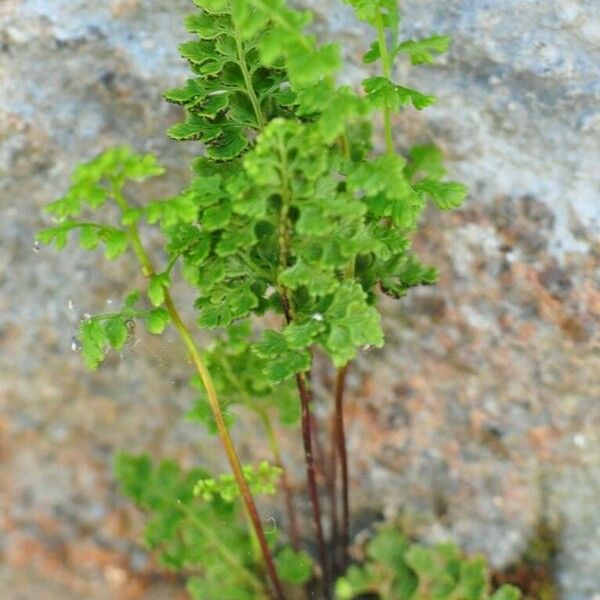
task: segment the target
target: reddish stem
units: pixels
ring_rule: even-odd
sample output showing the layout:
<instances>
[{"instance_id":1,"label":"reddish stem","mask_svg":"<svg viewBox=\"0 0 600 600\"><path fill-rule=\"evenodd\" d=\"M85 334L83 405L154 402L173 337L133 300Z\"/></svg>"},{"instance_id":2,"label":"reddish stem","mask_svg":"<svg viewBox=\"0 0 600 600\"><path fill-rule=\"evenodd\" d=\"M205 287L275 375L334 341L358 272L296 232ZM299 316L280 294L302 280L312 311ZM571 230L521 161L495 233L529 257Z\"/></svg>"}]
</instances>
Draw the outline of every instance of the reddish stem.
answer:
<instances>
[{"instance_id":1,"label":"reddish stem","mask_svg":"<svg viewBox=\"0 0 600 600\"><path fill-rule=\"evenodd\" d=\"M348 465L343 412L343 402L348 368L348 364L338 369L336 380L335 397L335 408L336 438L338 454L340 459L342 486L342 526L341 530L342 556L342 565L345 570L347 562L347 556L349 545L349 486Z\"/></svg>"},{"instance_id":2,"label":"reddish stem","mask_svg":"<svg viewBox=\"0 0 600 600\"><path fill-rule=\"evenodd\" d=\"M316 474L312 444L312 437L310 411L310 396L306 386L306 382L304 373L298 373L296 376L296 382L301 402L302 414L302 433L306 466L306 470L309 496L311 504L313 517L313 521L316 532L319 559L323 573L324 582L328 582L328 572L327 557L322 526L320 503L317 489Z\"/></svg>"},{"instance_id":3,"label":"reddish stem","mask_svg":"<svg viewBox=\"0 0 600 600\"><path fill-rule=\"evenodd\" d=\"M329 455L329 467L327 473L327 485L329 493L329 497L331 514L331 524L332 528L331 537L332 559L335 568L339 566L337 556L339 541L339 528L337 502L337 426L336 415L334 413L331 418L330 433L331 445Z\"/></svg>"},{"instance_id":4,"label":"reddish stem","mask_svg":"<svg viewBox=\"0 0 600 600\"><path fill-rule=\"evenodd\" d=\"M307 484L312 513L313 524L316 532L317 549L326 589L329 577L328 573L327 556L323 532L321 512L317 486L315 464L313 452L310 402L311 398L306 385L306 377L304 372L296 373L296 382L301 404L301 422L303 443L306 467ZM286 291L282 288L280 295L286 321L289 325L292 321L292 311Z\"/></svg>"}]
</instances>

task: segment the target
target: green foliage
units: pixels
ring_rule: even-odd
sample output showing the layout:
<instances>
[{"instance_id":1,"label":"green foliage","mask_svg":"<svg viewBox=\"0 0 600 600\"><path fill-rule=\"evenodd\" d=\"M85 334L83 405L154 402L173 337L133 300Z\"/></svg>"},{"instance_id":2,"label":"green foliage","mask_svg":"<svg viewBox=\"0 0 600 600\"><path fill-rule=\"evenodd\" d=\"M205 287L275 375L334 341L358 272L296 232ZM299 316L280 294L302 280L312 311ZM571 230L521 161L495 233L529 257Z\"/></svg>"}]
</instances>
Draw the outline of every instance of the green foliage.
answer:
<instances>
[{"instance_id":1,"label":"green foliage","mask_svg":"<svg viewBox=\"0 0 600 600\"><path fill-rule=\"evenodd\" d=\"M45 244L53 244L57 250L62 250L67 244L69 235L72 231L79 230L79 242L82 249L87 250L95 250L101 243L105 243L105 257L109 260L114 260L123 254L128 249L128 240L125 232L114 227L93 223L80 222L68 220L65 220L54 226L40 231L37 236L38 240Z\"/></svg>"},{"instance_id":2,"label":"green foliage","mask_svg":"<svg viewBox=\"0 0 600 600\"><path fill-rule=\"evenodd\" d=\"M252 541L243 524L238 503L223 499L220 494L207 495L201 500L194 491L199 480L207 480L209 474L198 468L184 473L177 463L165 460L155 467L147 456L134 456L123 453L116 456L115 473L123 491L148 513L150 518L145 528L145 541L150 548L157 551L161 562L169 568L178 570L202 564L201 577L189 578L188 589L193 598L227 597L243 600L267 599L266 591L259 577L254 574L259 571L253 559Z\"/></svg>"},{"instance_id":3,"label":"green foliage","mask_svg":"<svg viewBox=\"0 0 600 600\"><path fill-rule=\"evenodd\" d=\"M387 108L392 110L396 110L405 106L411 104L419 111L435 103L437 99L433 96L424 94L412 89L397 85L393 83L386 77L377 76L366 79L363 83L367 98L368 105L373 109L378 109Z\"/></svg>"},{"instance_id":4,"label":"green foliage","mask_svg":"<svg viewBox=\"0 0 600 600\"><path fill-rule=\"evenodd\" d=\"M377 27L380 18L386 26L396 35L400 17L398 3L394 0L344 0L353 7L357 17L375 27Z\"/></svg>"},{"instance_id":5,"label":"green foliage","mask_svg":"<svg viewBox=\"0 0 600 600\"><path fill-rule=\"evenodd\" d=\"M410 105L419 111L434 103L436 98L393 81L393 61L403 56L415 65L428 65L450 46L450 38L434 34L419 40L400 40L400 12L396 0L347 0L359 18L376 29L376 38L363 58L368 63L380 63L380 73L365 80L360 91L337 83L335 75L342 65L338 44L320 44L310 32L312 13L291 9L284 0L194 0L198 10L184 20L191 38L179 46L180 55L190 64L191 76L182 87L163 93L166 100L182 107L185 119L168 130L172 140L200 140L204 154L193 162L193 179L179 194L135 206L126 199L126 184L163 174L155 158L124 147L109 150L75 169L67 195L46 207L55 223L38 235L39 241L63 249L72 231L78 231L80 247L90 251L102 245L109 261L132 250L147 280L146 290L128 295L118 312L85 318L77 336L86 365L95 370L110 350L121 351L140 320L151 334L161 334L172 320L200 376L190 381L199 394L187 417L216 431L216 415L231 425L234 407L252 412L263 423L276 467L264 461L235 473L215 476L198 469L186 473L170 460L154 466L147 457L117 456L116 473L124 492L151 515L144 536L166 566L195 573L187 583L193 599L265 600L269 597L256 539L244 525L244 517L254 517L238 487L245 477L252 495L275 493L282 475L282 461L270 415L276 411L282 424L294 427L301 416L296 386L313 383L315 357L326 358L339 370L366 348L383 346L384 338L378 306L379 292L399 299L412 288L437 282L437 270L420 262L409 242L429 202L443 211L459 207L468 193L462 184L447 180L441 152L433 146L416 146L406 158L395 151L393 116ZM365 564L352 566L335 587L340 600L372 594L383 600L487 600L518 600L518 593L506 587L489 597L485 566L480 559L464 560L451 545L431 549L409 544L396 530L384 528L369 545ZM204 352L197 351L193 336L173 305L171 283L181 275L195 290L196 322L200 329L214 330L212 345ZM281 579L295 587L310 581L314 572L310 556L279 543L276 535L268 536ZM161 268L156 269L144 248L138 227L142 221L160 227L165 239ZM115 225L94 220L107 201L121 214ZM385 153L377 147L374 112L382 112ZM219 432L233 466L231 440L221 427ZM306 409L302 415L304 432L311 428Z\"/></svg>"},{"instance_id":6,"label":"green foliage","mask_svg":"<svg viewBox=\"0 0 600 600\"><path fill-rule=\"evenodd\" d=\"M71 177L71 185L65 196L47 205L45 210L56 220L57 224L39 232L36 238L44 244L54 244L58 250L65 248L70 233L75 230L79 231L79 243L84 250L92 250L98 247L101 243L105 244L105 255L108 260L113 260L125 253L129 245L129 241L126 231L116 227L100 223L72 219L86 213L91 214L102 207L109 198L121 203L123 187L127 181L139 182L162 174L164 170L157 162L155 156L137 154L130 147L122 146L105 151L93 159L78 166ZM135 214L130 211L123 211L123 225L135 223Z\"/></svg>"},{"instance_id":7,"label":"green foliage","mask_svg":"<svg viewBox=\"0 0 600 600\"><path fill-rule=\"evenodd\" d=\"M78 166L71 177L71 186L65 196L51 203L46 207L46 211L60 221L73 216L79 215L86 206L93 210L100 208L111 194L111 183L119 189L127 180L140 181L163 174L164 170L157 162L153 155L139 155L126 145L107 150L95 158Z\"/></svg>"},{"instance_id":8,"label":"green foliage","mask_svg":"<svg viewBox=\"0 0 600 600\"><path fill-rule=\"evenodd\" d=\"M288 427L296 425L300 416L300 409L295 389L289 382L281 385L276 384L264 373L270 366L269 360L261 357L255 352L250 321L242 321L226 328L222 334L218 334L202 357L212 374L224 414L229 425L233 422L233 415L230 411L231 407L237 404L241 405L260 416L271 409L278 411L280 422ZM198 390L199 396L194 407L188 414L188 419L202 423L208 427L211 432L216 433L216 425L203 387L198 378L194 377L191 383L194 388Z\"/></svg>"},{"instance_id":9,"label":"green foliage","mask_svg":"<svg viewBox=\"0 0 600 600\"><path fill-rule=\"evenodd\" d=\"M306 583L312 578L313 564L311 557L305 552L297 552L289 547L285 547L279 553L276 558L277 569L282 579L290 584L299 585Z\"/></svg>"},{"instance_id":10,"label":"green foliage","mask_svg":"<svg viewBox=\"0 0 600 600\"><path fill-rule=\"evenodd\" d=\"M116 313L87 316L81 321L77 338L77 343L81 348L81 353L88 368L95 370L104 359L107 353L111 348L118 352L122 350L128 338L134 334L136 319L143 319L148 331L153 334L161 334L170 321L169 313L163 307L152 310L135 309L140 294L134 293L126 299L120 311Z\"/></svg>"},{"instance_id":11,"label":"green foliage","mask_svg":"<svg viewBox=\"0 0 600 600\"><path fill-rule=\"evenodd\" d=\"M413 65L429 64L433 64L434 60L434 55L444 53L448 50L451 42L451 37L439 35L435 35L424 39L418 40L408 40L402 43L396 48L396 52L408 54Z\"/></svg>"},{"instance_id":12,"label":"green foliage","mask_svg":"<svg viewBox=\"0 0 600 600\"><path fill-rule=\"evenodd\" d=\"M274 386L311 367L313 346L321 346L338 367L353 359L362 347L384 344L376 306L376 288L397 298L414 286L434 284L437 273L410 253L407 234L416 228L428 198L444 211L459 206L467 192L460 183L444 181L439 151L430 147L414 148L409 161L397 154L372 155L371 130L366 118L372 110L394 111L409 103L422 110L433 98L392 82L386 75L366 79L364 99L347 86L338 87L331 75L339 65L337 48L319 45L305 31L311 15L294 11L276 0L228 1L197 1L200 11L188 17L185 24L194 38L179 48L195 75L183 88L164 93L168 100L185 106L187 120L170 131L176 139L202 139L207 154L195 163L196 176L180 194L136 208L126 204L122 191L126 179L139 180L163 172L151 156L139 156L126 147L110 150L76 169L68 195L47 208L62 221L40 234L41 241L63 247L71 230L80 229L80 245L90 250L105 242L107 258L115 258L135 244L130 232L140 219L160 224L167 239L168 267L150 278L147 293L154 310L143 316L150 332L159 334L169 321L162 306L175 264L181 259L185 279L198 289L199 326L210 329L225 327L250 316L287 309L292 322L280 331L266 331L261 342L253 345L253 367ZM430 63L433 55L447 49L449 39L435 35L423 40L398 42L399 14L394 1L351 1L359 17L392 35L389 49L381 36L371 50L370 61L407 53L415 64ZM123 228L72 220L84 207L98 209L110 197L121 207ZM90 366L96 366L108 343L95 326L85 333L84 354ZM209 414L206 406L195 409L196 416ZM249 398L257 394L254 389L244 391Z\"/></svg>"},{"instance_id":13,"label":"green foliage","mask_svg":"<svg viewBox=\"0 0 600 600\"><path fill-rule=\"evenodd\" d=\"M365 595L382 600L520 600L521 594L516 588L506 585L490 595L487 567L483 558L464 558L453 544L442 544L432 547L409 543L399 530L389 526L381 529L369 543L366 550L366 560L364 564L351 566L345 575L336 582L335 592L337 600L351 600Z\"/></svg>"},{"instance_id":14,"label":"green foliage","mask_svg":"<svg viewBox=\"0 0 600 600\"><path fill-rule=\"evenodd\" d=\"M446 172L443 166L443 160L440 152L435 146L416 146L410 151L411 161L405 168L405 174L410 181L414 189L421 198L430 197L440 210L451 210L459 207L464 201L468 193L467 187L457 181L446 182L442 180Z\"/></svg>"},{"instance_id":15,"label":"green foliage","mask_svg":"<svg viewBox=\"0 0 600 600\"><path fill-rule=\"evenodd\" d=\"M157 307L163 304L165 297L165 290L170 286L170 278L167 272L155 275L151 277L148 286L148 296L153 306Z\"/></svg>"},{"instance_id":16,"label":"green foliage","mask_svg":"<svg viewBox=\"0 0 600 600\"><path fill-rule=\"evenodd\" d=\"M194 488L194 494L206 500L211 500L217 495L227 502L232 502L240 497L240 492L233 474L222 474L216 479L207 477L199 479ZM257 468L251 465L243 467L243 472L253 494L275 494L277 489L277 483L282 471L281 467L275 467L271 465L266 461L261 461Z\"/></svg>"},{"instance_id":17,"label":"green foliage","mask_svg":"<svg viewBox=\"0 0 600 600\"><path fill-rule=\"evenodd\" d=\"M145 319L146 326L149 332L153 334L158 334L162 333L170 321L169 313L163 308L158 308L148 312Z\"/></svg>"},{"instance_id":18,"label":"green foliage","mask_svg":"<svg viewBox=\"0 0 600 600\"><path fill-rule=\"evenodd\" d=\"M317 47L314 37L305 35L303 31L310 20L310 13L299 13L288 8L281 2L265 0L213 2L209 0L195 2L204 11L189 16L186 20L187 29L197 38L180 46L180 53L189 63L196 77L187 81L185 87L168 91L164 95L168 101L185 106L187 120L172 127L168 133L175 140L200 140L205 143L207 156L216 160L230 160L241 154L248 145L248 131L261 129L269 118L285 112L285 85L309 86L320 81L322 77L337 70L340 65L337 46L333 45Z\"/></svg>"},{"instance_id":19,"label":"green foliage","mask_svg":"<svg viewBox=\"0 0 600 600\"><path fill-rule=\"evenodd\" d=\"M240 0L232 3L240 13L242 25L241 30L246 38L260 27L265 32L258 45L260 56L264 64L272 66L283 64L287 71L290 83L295 87L308 86L335 72L340 66L339 48L334 44L329 44L318 47L313 36L304 34L304 30L313 18L309 11L301 12L288 8L282 0L249 0L245 2Z\"/></svg>"}]
</instances>

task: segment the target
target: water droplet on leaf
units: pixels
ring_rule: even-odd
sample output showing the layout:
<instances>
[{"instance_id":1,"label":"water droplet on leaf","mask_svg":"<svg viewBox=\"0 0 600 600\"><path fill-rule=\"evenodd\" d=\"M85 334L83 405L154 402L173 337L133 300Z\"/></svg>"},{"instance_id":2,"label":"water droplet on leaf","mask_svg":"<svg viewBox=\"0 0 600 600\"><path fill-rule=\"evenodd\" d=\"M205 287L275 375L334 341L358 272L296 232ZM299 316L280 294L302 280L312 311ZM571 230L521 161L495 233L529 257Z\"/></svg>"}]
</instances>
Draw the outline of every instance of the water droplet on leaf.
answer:
<instances>
[{"instance_id":1,"label":"water droplet on leaf","mask_svg":"<svg viewBox=\"0 0 600 600\"><path fill-rule=\"evenodd\" d=\"M272 516L267 519L267 522L269 526L268 532L273 532L277 531L278 527L277 520L275 516Z\"/></svg>"}]
</instances>

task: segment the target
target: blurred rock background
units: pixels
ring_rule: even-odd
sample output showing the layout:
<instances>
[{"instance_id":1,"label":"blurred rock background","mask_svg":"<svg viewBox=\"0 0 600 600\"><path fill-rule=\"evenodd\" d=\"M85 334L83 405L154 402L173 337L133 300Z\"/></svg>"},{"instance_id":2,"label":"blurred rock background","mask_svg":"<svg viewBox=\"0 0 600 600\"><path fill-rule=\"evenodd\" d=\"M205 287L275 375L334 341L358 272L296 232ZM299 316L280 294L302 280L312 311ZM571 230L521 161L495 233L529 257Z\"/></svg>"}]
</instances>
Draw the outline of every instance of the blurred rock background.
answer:
<instances>
[{"instance_id":1,"label":"blurred rock background","mask_svg":"<svg viewBox=\"0 0 600 600\"><path fill-rule=\"evenodd\" d=\"M467 551L484 551L498 568L517 560L541 531L549 531L556 547L552 568L564 600L600 598L600 242L600 3L588 0L404 0L405 31L409 38L447 32L455 38L451 52L433 68L398 68L399 78L439 97L438 106L420 113L408 110L396 125L399 144L434 141L445 150L453 175L470 185L471 197L464 209L452 214L430 213L415 244L443 272L440 286L416 292L401 303L386 303L386 351L364 355L350 377L353 396L365 396L348 404L355 509L362 515L401 515L417 536L430 540L454 537ZM163 131L179 114L161 100L160 91L185 79L186 69L175 48L185 35L180 19L191 7L189 0L0 0L0 562L0 584L5 600L177 598L182 594L179 582L165 575L139 545L142 518L118 493L110 470L113 451L122 448L178 458L187 464L223 465L220 454L202 432L180 419L194 397L185 384L189 371L175 340L143 338L91 375L69 347L81 314L104 311L135 286L137 275L126 261L107 265L101 256L72 248L66 253L32 249L33 234L46 222L39 209L64 192L72 167L108 146L123 143L156 153L169 169L169 176L140 190L140 199L176 191L188 177L188 160L198 148L168 141ZM341 77L355 84L364 72L359 60L371 35L342 3L332 0L297 0L316 11L316 29L323 38L343 42L349 65Z\"/></svg>"}]
</instances>

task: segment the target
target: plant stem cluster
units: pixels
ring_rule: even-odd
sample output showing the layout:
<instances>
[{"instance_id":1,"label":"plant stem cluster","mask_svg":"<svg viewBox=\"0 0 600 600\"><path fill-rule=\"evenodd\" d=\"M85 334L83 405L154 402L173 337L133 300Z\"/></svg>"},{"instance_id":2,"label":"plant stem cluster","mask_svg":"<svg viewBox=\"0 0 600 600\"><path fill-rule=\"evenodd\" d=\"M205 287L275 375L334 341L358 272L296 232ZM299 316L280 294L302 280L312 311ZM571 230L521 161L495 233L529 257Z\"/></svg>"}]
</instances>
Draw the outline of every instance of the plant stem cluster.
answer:
<instances>
[{"instance_id":1,"label":"plant stem cluster","mask_svg":"<svg viewBox=\"0 0 600 600\"><path fill-rule=\"evenodd\" d=\"M150 546L160 549L163 562L177 569L201 568L189 581L189 594L198 599L290 598L293 586L320 586L324 597L353 598L363 593L376 593L383 599L423 598L423 558L408 550L403 568L411 574L398 593L397 570L386 562L355 567L335 583L349 563L350 527L349 463L345 437L344 404L351 361L365 348L383 346L384 338L377 304L382 293L399 299L412 287L436 283L436 269L422 264L411 250L410 237L429 201L444 211L460 206L467 193L463 185L445 179L441 153L433 146L415 146L405 157L399 154L393 115L403 108L424 109L436 98L393 82L394 61L403 55L414 64L429 64L450 45L448 37L435 35L419 40L399 41L400 16L395 0L349 0L359 18L373 27L375 40L364 57L365 63L380 65L358 90L335 83L342 62L338 44L320 44L307 31L312 15L288 8L282 0L194 0L200 10L185 19L192 38L179 46L193 73L183 87L165 92L166 99L183 107L186 118L168 131L172 139L202 141L203 153L194 161L192 182L176 196L136 206L126 199L125 184L163 174L155 158L124 147L112 149L76 169L68 194L47 207L57 224L41 232L38 239L62 249L75 230L84 249L105 245L107 259L115 259L131 249L148 281L145 298L137 290L125 299L120 313L93 316L81 324L79 340L87 366L96 369L110 349L122 351L136 319L144 319L149 332L159 335L170 323L177 331L196 373L191 382L199 395L187 418L203 423L219 437L232 471L216 478L197 470L185 473L168 461L154 468L146 457L118 456L116 471L126 493L153 515L145 535ZM300 427L318 567L313 565L297 509L294 484L284 464L275 417L286 427ZM236 404L261 422L274 464L242 465L230 433ZM211 347L201 351L169 290L178 264L184 279L197 290L197 326L216 331ZM313 406L317 402L314 364L318 360L329 360L332 376L329 445L325 452ZM280 481L288 523L288 544L263 526L254 496L275 493ZM165 237L163 268L159 268L142 243L141 224L159 225ZM81 218L82 213L96 213L109 201L121 209L118 226ZM384 532L376 539L404 557L405 542ZM372 123L381 114L386 151L377 151ZM321 486L328 491L329 520L322 504ZM462 586L460 572L451 582Z\"/></svg>"}]
</instances>

